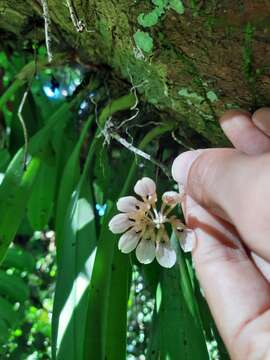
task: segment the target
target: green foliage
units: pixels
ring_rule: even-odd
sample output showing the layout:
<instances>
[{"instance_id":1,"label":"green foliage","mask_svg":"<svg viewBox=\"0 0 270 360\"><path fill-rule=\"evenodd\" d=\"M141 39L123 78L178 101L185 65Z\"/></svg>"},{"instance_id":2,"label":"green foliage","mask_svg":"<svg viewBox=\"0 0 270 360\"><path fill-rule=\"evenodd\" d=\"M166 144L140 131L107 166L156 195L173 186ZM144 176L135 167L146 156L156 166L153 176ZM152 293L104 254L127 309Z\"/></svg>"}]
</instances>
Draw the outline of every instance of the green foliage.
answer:
<instances>
[{"instance_id":1,"label":"green foliage","mask_svg":"<svg viewBox=\"0 0 270 360\"><path fill-rule=\"evenodd\" d=\"M159 138L175 129L171 122L157 123L154 112L155 126L150 125L142 131L132 129L130 117L136 105L136 96L127 88L122 91L128 95L115 96L110 83L104 84L103 75L64 67L46 69L43 57L37 78L32 77L35 64L31 61L27 64L16 58L16 71L12 72L7 63L8 59L3 54L0 58L7 78L0 101L4 122L0 147L0 258L2 262L0 273L0 341L3 345L0 356L9 359L98 360L125 360L131 354L135 359L142 355L148 359L175 360L179 358L197 360L209 358L207 344L211 343L217 353L222 353L222 346L212 320L198 291L198 285L189 259L179 253L177 266L170 270L163 270L155 264L140 267L132 256L128 257L117 250L117 237L108 230L108 222L116 212L116 199L128 195L138 176L154 174L155 166L135 157L132 153L112 141L109 131L116 131L131 141L133 145L166 162L171 160L172 152ZM147 89L149 99L154 103L163 98L168 88L156 80L166 71L163 67L151 68L143 60L134 80L135 84L142 82L147 75L152 77L156 87ZM181 14L185 11L181 2L153 0L154 11L138 17L143 27L153 27L169 8ZM210 90L201 95L183 88L178 95L195 106L206 101L210 103L217 101L217 95ZM137 47L150 56L153 49L153 40L150 33L138 30L134 36ZM17 113L26 90L28 91L22 114L28 133L27 147ZM136 298L139 286L147 288L137 309ZM160 174L159 188L169 187L169 181ZM27 162L22 161L27 148ZM104 140L110 143L109 152Z\"/></svg>"},{"instance_id":2,"label":"green foliage","mask_svg":"<svg viewBox=\"0 0 270 360\"><path fill-rule=\"evenodd\" d=\"M184 13L184 6L181 0L152 0L152 2L155 6L153 10L146 14L144 13L139 14L138 18L138 22L141 26L146 27L151 27L157 24L160 19L161 16L165 13L167 9L171 9L178 13L179 15L183 15Z\"/></svg>"},{"instance_id":3,"label":"green foliage","mask_svg":"<svg viewBox=\"0 0 270 360\"><path fill-rule=\"evenodd\" d=\"M180 0L170 0L169 3L169 8L170 8L177 12L178 14L183 15L185 11L184 8L183 2Z\"/></svg>"},{"instance_id":4,"label":"green foliage","mask_svg":"<svg viewBox=\"0 0 270 360\"><path fill-rule=\"evenodd\" d=\"M142 50L147 53L149 53L152 51L153 47L153 40L149 33L143 31L137 30L137 31L134 35L134 39L137 46Z\"/></svg>"},{"instance_id":5,"label":"green foliage","mask_svg":"<svg viewBox=\"0 0 270 360\"><path fill-rule=\"evenodd\" d=\"M66 196L65 200L70 199L68 206L62 214L62 219L63 229L58 245L58 255L60 259L58 263L59 271L54 303L53 326L53 358L60 359L71 359L83 358L83 349L82 345L87 334L85 334L87 303L87 291L89 283L91 279L92 268L95 255L96 237L95 220L91 190L87 177L89 170L90 161L87 161L82 175L77 184L71 181L68 186L72 189L71 199L66 185L66 192L61 194L62 196L61 201ZM79 150L85 135L84 130L81 137L70 158L66 168L66 174L78 158ZM87 130L89 121L84 129ZM90 158L92 158L92 151L90 151ZM71 180L67 177L63 179Z\"/></svg>"},{"instance_id":6,"label":"green foliage","mask_svg":"<svg viewBox=\"0 0 270 360\"><path fill-rule=\"evenodd\" d=\"M153 26L157 24L159 19L159 15L157 11L155 10L154 10L147 14L145 14L143 13L138 16L138 20L139 24L143 26L144 27L149 27Z\"/></svg>"},{"instance_id":7,"label":"green foliage","mask_svg":"<svg viewBox=\"0 0 270 360\"><path fill-rule=\"evenodd\" d=\"M55 192L56 174L57 169L55 164L56 160L53 155L48 155L47 161L41 164L40 169L33 185L33 189L30 196L28 203L28 207L27 212L29 221L31 225L34 230L43 230L49 222L52 211Z\"/></svg>"},{"instance_id":8,"label":"green foliage","mask_svg":"<svg viewBox=\"0 0 270 360\"><path fill-rule=\"evenodd\" d=\"M212 102L214 102L218 100L218 98L216 94L212 91L208 91L206 94L207 98Z\"/></svg>"}]
</instances>

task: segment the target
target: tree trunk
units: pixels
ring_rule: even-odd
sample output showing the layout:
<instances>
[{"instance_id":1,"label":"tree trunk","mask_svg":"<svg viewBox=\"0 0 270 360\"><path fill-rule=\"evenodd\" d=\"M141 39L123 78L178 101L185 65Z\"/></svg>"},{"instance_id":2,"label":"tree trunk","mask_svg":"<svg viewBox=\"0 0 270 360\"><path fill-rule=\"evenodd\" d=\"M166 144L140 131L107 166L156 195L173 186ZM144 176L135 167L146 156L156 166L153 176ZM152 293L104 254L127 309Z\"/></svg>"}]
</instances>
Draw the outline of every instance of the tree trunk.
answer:
<instances>
[{"instance_id":1,"label":"tree trunk","mask_svg":"<svg viewBox=\"0 0 270 360\"><path fill-rule=\"evenodd\" d=\"M266 0L225 0L191 1L165 0L68 0L48 0L48 5L52 43L52 54L64 49L68 56L72 53L76 60L84 64L93 66L108 65L118 78L126 80L138 88L145 100L153 105L181 126L192 129L208 140L212 145L223 145L224 139L216 120L226 109L237 107L253 110L270 102L270 2ZM3 39L31 39L44 39L44 23L41 0L0 0L0 26Z\"/></svg>"}]
</instances>

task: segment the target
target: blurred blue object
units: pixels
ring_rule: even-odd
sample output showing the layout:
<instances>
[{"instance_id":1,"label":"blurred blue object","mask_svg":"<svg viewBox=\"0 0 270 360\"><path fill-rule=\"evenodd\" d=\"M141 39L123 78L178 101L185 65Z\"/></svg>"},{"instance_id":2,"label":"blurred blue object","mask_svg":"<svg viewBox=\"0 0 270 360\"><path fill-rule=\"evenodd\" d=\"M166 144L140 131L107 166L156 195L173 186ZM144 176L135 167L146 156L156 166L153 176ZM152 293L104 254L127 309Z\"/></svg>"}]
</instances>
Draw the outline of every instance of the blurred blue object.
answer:
<instances>
[{"instance_id":1,"label":"blurred blue object","mask_svg":"<svg viewBox=\"0 0 270 360\"><path fill-rule=\"evenodd\" d=\"M98 215L100 216L104 216L105 212L106 212L107 204L102 205L98 204L96 204L96 210L98 211Z\"/></svg>"}]
</instances>

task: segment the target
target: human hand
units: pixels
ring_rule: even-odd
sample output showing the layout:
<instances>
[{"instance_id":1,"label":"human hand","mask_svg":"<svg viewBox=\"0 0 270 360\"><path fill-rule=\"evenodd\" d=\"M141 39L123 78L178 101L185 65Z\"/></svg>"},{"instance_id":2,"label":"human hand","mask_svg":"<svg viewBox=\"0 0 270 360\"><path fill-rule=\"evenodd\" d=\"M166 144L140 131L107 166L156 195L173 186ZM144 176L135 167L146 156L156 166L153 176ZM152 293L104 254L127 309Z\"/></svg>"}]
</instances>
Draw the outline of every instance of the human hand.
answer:
<instances>
[{"instance_id":1,"label":"human hand","mask_svg":"<svg viewBox=\"0 0 270 360\"><path fill-rule=\"evenodd\" d=\"M263 108L252 114L239 111L229 111L220 119L222 128L236 149L210 149L185 152L175 159L172 169L174 179L185 186L187 194L183 209L188 227L193 228L197 238L197 243L193 253L194 266L214 318L232 359L237 360L263 360L270 359L270 281L270 202L270 108Z\"/></svg>"}]
</instances>

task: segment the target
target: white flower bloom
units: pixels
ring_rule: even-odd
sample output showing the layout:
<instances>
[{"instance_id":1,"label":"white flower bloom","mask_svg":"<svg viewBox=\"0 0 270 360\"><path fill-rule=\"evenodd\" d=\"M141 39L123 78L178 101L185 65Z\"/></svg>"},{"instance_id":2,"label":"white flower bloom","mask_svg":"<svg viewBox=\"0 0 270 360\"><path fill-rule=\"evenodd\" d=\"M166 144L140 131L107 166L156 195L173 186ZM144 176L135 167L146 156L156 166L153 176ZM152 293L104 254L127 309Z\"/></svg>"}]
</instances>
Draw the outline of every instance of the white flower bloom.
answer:
<instances>
[{"instance_id":1,"label":"white flower bloom","mask_svg":"<svg viewBox=\"0 0 270 360\"><path fill-rule=\"evenodd\" d=\"M135 193L142 197L143 199L147 198L146 199L155 195L156 193L156 186L155 182L151 179L147 177L145 177L136 182L134 189Z\"/></svg>"},{"instance_id":2,"label":"white flower bloom","mask_svg":"<svg viewBox=\"0 0 270 360\"><path fill-rule=\"evenodd\" d=\"M174 191L166 191L162 196L162 200L165 204L170 206L174 206L182 202L183 196L178 193Z\"/></svg>"},{"instance_id":3,"label":"white flower bloom","mask_svg":"<svg viewBox=\"0 0 270 360\"><path fill-rule=\"evenodd\" d=\"M190 229L185 229L181 235L180 236L180 245L183 251L186 252L190 252L195 248L196 240L196 236L194 231Z\"/></svg>"},{"instance_id":4,"label":"white flower bloom","mask_svg":"<svg viewBox=\"0 0 270 360\"><path fill-rule=\"evenodd\" d=\"M166 242L161 242L157 244L156 251L156 258L159 264L164 267L166 268L170 268L175 265L176 259L176 253L174 249L172 247L170 243Z\"/></svg>"},{"instance_id":5,"label":"white flower bloom","mask_svg":"<svg viewBox=\"0 0 270 360\"><path fill-rule=\"evenodd\" d=\"M147 264L151 263L154 259L156 254L155 251L155 243L150 239L147 240L143 239L139 244L136 249L136 256L139 262L145 264Z\"/></svg>"},{"instance_id":6,"label":"white flower bloom","mask_svg":"<svg viewBox=\"0 0 270 360\"><path fill-rule=\"evenodd\" d=\"M117 203L117 209L122 212L128 213L129 212L136 212L141 202L136 198L133 196L127 196L119 199Z\"/></svg>"},{"instance_id":7,"label":"white flower bloom","mask_svg":"<svg viewBox=\"0 0 270 360\"><path fill-rule=\"evenodd\" d=\"M118 214L116 215L110 220L109 225L109 229L115 234L123 233L124 232L132 226L134 222L130 221L128 214L124 213L122 214Z\"/></svg>"},{"instance_id":8,"label":"white flower bloom","mask_svg":"<svg viewBox=\"0 0 270 360\"><path fill-rule=\"evenodd\" d=\"M134 190L143 200L139 200L133 196L128 196L120 198L117 203L117 208L121 213L114 216L109 223L110 230L115 234L124 233L120 238L118 244L119 250L124 253L129 253L135 249L138 261L144 264L149 264L156 258L159 264L167 269L175 265L176 259L176 253L171 245L165 224L170 224L177 235L184 251L189 251L193 248L195 241L195 237L193 232L185 227L185 225L174 215L169 215L178 203L179 204L183 200L184 192L180 190L180 192L170 191L165 192L162 197L162 204L160 210L157 210L156 205L157 198L156 191L156 186L153 180L145 176L135 184Z\"/></svg>"},{"instance_id":9,"label":"white flower bloom","mask_svg":"<svg viewBox=\"0 0 270 360\"><path fill-rule=\"evenodd\" d=\"M134 250L137 246L140 239L140 234L136 232L134 228L133 228L129 230L122 235L119 240L118 245L119 250L124 253L129 253Z\"/></svg>"}]
</instances>

